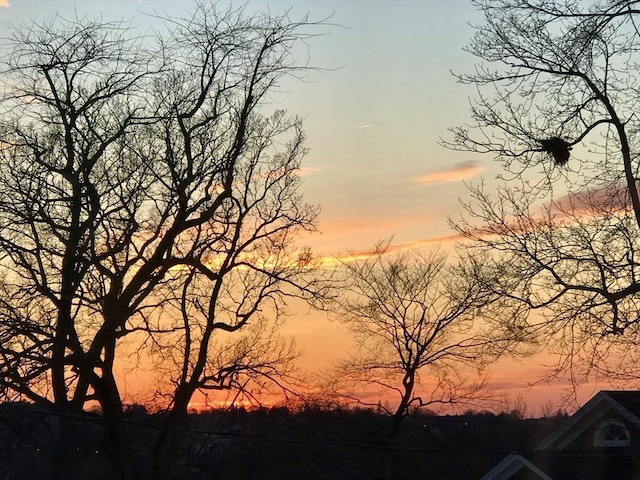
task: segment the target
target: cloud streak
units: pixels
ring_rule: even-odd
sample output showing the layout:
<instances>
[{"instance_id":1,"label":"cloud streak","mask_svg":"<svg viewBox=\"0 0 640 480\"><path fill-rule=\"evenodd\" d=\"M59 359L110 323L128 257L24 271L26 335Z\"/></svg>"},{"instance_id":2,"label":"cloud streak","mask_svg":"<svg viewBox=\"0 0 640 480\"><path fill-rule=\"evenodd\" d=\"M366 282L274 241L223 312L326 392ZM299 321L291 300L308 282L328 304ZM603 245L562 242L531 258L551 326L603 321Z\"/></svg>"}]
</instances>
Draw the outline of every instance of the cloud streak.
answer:
<instances>
[{"instance_id":1,"label":"cloud streak","mask_svg":"<svg viewBox=\"0 0 640 480\"><path fill-rule=\"evenodd\" d=\"M550 210L561 215L574 217L584 215L593 216L631 210L631 199L626 185L621 183L610 186L583 191L566 195L555 200L549 205ZM636 186L640 187L639 182Z\"/></svg>"},{"instance_id":2,"label":"cloud streak","mask_svg":"<svg viewBox=\"0 0 640 480\"><path fill-rule=\"evenodd\" d=\"M429 245L455 242L461 239L459 235L454 233L454 234L442 236L426 238L411 242L401 243L392 243L385 251L385 255L408 250L417 249ZM376 249L367 249L341 254L338 258L345 260L355 260L368 258L376 253Z\"/></svg>"},{"instance_id":3,"label":"cloud streak","mask_svg":"<svg viewBox=\"0 0 640 480\"><path fill-rule=\"evenodd\" d=\"M475 241L492 238L514 238L526 233L533 234L555 228L560 228L570 225L588 225L590 219L605 218L621 215L634 215L628 190L623 182L607 186L568 194L542 204L536 209L532 208L529 213L518 215L505 215L494 222L467 229L459 238ZM640 182L637 183L640 188Z\"/></svg>"},{"instance_id":4,"label":"cloud streak","mask_svg":"<svg viewBox=\"0 0 640 480\"><path fill-rule=\"evenodd\" d=\"M436 237L424 238L413 242L399 243L392 243L384 250L384 255L389 255L404 251L418 250L425 247L434 245L451 244L463 240L459 234L455 233L454 234ZM316 258L317 265L324 267L332 267L341 263L361 260L365 260L378 252L374 247L369 249L349 251L333 255L324 255Z\"/></svg>"},{"instance_id":5,"label":"cloud streak","mask_svg":"<svg viewBox=\"0 0 640 480\"><path fill-rule=\"evenodd\" d=\"M475 161L468 161L456 164L450 169L425 174L414 179L414 183L425 184L436 184L458 182L472 177L482 172L485 169Z\"/></svg>"},{"instance_id":6,"label":"cloud streak","mask_svg":"<svg viewBox=\"0 0 640 480\"><path fill-rule=\"evenodd\" d=\"M298 175L302 177L314 174L322 170L320 167L300 167L297 171Z\"/></svg>"}]
</instances>

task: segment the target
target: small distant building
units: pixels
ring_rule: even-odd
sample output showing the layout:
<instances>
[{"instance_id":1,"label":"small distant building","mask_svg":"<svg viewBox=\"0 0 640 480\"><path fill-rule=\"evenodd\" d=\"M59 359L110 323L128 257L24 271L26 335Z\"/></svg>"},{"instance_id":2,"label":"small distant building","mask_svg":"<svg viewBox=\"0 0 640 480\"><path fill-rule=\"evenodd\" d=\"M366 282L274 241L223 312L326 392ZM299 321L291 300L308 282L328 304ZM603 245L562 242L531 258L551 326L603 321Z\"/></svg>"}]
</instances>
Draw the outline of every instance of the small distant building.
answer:
<instances>
[{"instance_id":1,"label":"small distant building","mask_svg":"<svg viewBox=\"0 0 640 480\"><path fill-rule=\"evenodd\" d=\"M545 439L531 452L516 453L509 455L480 479L485 480L640 480L640 391L600 391L572 416L564 424Z\"/></svg>"}]
</instances>

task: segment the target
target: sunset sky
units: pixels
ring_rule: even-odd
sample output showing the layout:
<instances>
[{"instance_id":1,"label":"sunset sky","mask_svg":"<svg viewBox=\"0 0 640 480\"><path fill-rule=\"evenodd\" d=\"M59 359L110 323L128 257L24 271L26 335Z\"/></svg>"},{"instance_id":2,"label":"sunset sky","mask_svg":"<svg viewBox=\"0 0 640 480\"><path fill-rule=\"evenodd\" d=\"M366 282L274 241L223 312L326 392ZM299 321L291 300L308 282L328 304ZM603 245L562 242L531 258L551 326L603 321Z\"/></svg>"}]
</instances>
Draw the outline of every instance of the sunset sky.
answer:
<instances>
[{"instance_id":1,"label":"sunset sky","mask_svg":"<svg viewBox=\"0 0 640 480\"><path fill-rule=\"evenodd\" d=\"M326 20L326 24L311 31L320 35L309 40L307 48L296 52L300 60L324 70L309 72L304 79L287 81L273 98L273 108L284 108L303 117L310 151L304 163L303 193L308 201L322 208L319 234L304 239L319 255L337 255L350 251L366 250L379 240L393 236L395 245L450 245L447 217L460 213L459 201L468 196L464 182L492 184L499 170L491 158L450 151L438 145L438 138L448 136L447 128L466 123L469 113L469 97L473 97L475 88L457 84L450 71L465 72L473 68L474 58L463 51L473 31L469 24L480 23L482 18L468 0L377 1L373 0L267 1L247 1L247 11L268 9L275 14L288 10L294 20L308 13L311 20ZM63 16L100 15L104 20L130 19L143 30L155 21L148 14L184 16L194 8L191 0L58 0L0 0L0 36L4 36L8 25L46 18L58 12ZM310 370L326 368L352 345L340 325L328 321L325 315L309 314L303 309L285 325L285 333L293 334L306 352L302 366ZM559 402L560 388L544 386L526 391L526 384L541 372L540 359L530 359L520 364L505 360L492 372L495 384L513 397L520 390L534 414L542 401ZM591 390L583 398L591 397Z\"/></svg>"}]
</instances>

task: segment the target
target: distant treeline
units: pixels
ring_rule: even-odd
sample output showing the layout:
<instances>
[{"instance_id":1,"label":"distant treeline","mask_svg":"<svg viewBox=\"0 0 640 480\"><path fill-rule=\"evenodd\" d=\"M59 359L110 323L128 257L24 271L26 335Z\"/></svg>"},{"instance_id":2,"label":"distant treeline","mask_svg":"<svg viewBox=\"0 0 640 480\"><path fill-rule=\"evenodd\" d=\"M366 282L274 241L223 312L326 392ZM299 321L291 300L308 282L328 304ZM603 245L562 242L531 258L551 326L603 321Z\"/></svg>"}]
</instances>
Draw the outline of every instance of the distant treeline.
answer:
<instances>
[{"instance_id":1,"label":"distant treeline","mask_svg":"<svg viewBox=\"0 0 640 480\"><path fill-rule=\"evenodd\" d=\"M414 478L447 479L478 478L509 453L530 451L542 439L567 420L565 415L536 419L523 419L517 412L498 414L470 411L462 415L438 416L430 412L415 412L403 422L399 435L388 445L386 435L390 426L389 417L373 410L308 407L292 411L283 407L248 410L241 407L191 414L182 428L172 427L172 478L209 479L349 479ZM0 404L0 478L15 479L48 478L57 430L62 420L72 422L77 430L75 450L78 467L84 478L101 479L117 478L111 470L115 453L110 451L103 417L96 412L64 417L25 403ZM125 423L139 478L148 478L154 460L152 448L159 432L164 430L165 412L148 413L142 405L131 405Z\"/></svg>"}]
</instances>

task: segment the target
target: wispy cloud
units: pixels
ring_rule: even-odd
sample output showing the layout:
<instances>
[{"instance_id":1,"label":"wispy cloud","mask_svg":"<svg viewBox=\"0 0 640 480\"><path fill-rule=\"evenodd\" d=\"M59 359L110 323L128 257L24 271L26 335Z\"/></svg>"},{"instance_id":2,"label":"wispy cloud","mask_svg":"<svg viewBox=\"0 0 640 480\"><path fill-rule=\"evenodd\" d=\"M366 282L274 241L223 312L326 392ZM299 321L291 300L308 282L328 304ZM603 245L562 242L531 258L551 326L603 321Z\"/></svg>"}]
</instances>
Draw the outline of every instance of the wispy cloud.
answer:
<instances>
[{"instance_id":1,"label":"wispy cloud","mask_svg":"<svg viewBox=\"0 0 640 480\"><path fill-rule=\"evenodd\" d=\"M480 225L473 229L468 230L465 239L478 240L496 236L505 237L513 237L526 233L539 232L558 227L569 225L588 224L592 218L607 218L615 215L633 212L628 191L623 182L614 185L568 194L548 202L538 205L538 209L532 208L529 214L516 216L508 215L494 225Z\"/></svg>"},{"instance_id":2,"label":"wispy cloud","mask_svg":"<svg viewBox=\"0 0 640 480\"><path fill-rule=\"evenodd\" d=\"M452 234L444 236L424 238L413 242L397 243L392 243L385 251L385 255L407 250L418 249L425 246L430 245L454 242L462 238L457 234ZM343 260L353 260L364 259L369 257L376 253L376 249L369 249L351 252L337 256Z\"/></svg>"},{"instance_id":3,"label":"wispy cloud","mask_svg":"<svg viewBox=\"0 0 640 480\"><path fill-rule=\"evenodd\" d=\"M419 250L425 247L437 245L440 246L444 244L452 244L463 239L460 235L454 234L442 236L425 238L412 242L398 243L392 243L385 250L384 255L392 254L404 251ZM349 251L331 255L323 255L316 259L319 265L325 267L329 267L346 262L365 260L378 252L373 248L369 249Z\"/></svg>"},{"instance_id":4,"label":"wispy cloud","mask_svg":"<svg viewBox=\"0 0 640 480\"><path fill-rule=\"evenodd\" d=\"M631 208L631 200L628 190L624 184L619 183L606 187L593 189L570 194L559 198L551 203L548 208L556 214L562 216L577 217L583 215L594 216L608 214L632 209Z\"/></svg>"},{"instance_id":5,"label":"wispy cloud","mask_svg":"<svg viewBox=\"0 0 640 480\"><path fill-rule=\"evenodd\" d=\"M483 171L485 169L475 161L467 161L461 163L455 164L451 169L428 173L414 179L414 182L422 184L427 184L448 183L460 181L473 177Z\"/></svg>"},{"instance_id":6,"label":"wispy cloud","mask_svg":"<svg viewBox=\"0 0 640 480\"><path fill-rule=\"evenodd\" d=\"M355 129L361 129L370 128L374 126L374 124L363 124L365 125L356 126Z\"/></svg>"},{"instance_id":7,"label":"wispy cloud","mask_svg":"<svg viewBox=\"0 0 640 480\"><path fill-rule=\"evenodd\" d=\"M320 171L322 169L319 167L301 167L297 171L300 176L307 176Z\"/></svg>"},{"instance_id":8,"label":"wispy cloud","mask_svg":"<svg viewBox=\"0 0 640 480\"><path fill-rule=\"evenodd\" d=\"M0 7L9 7L10 5L8 1L9 0L0 0Z\"/></svg>"}]
</instances>

